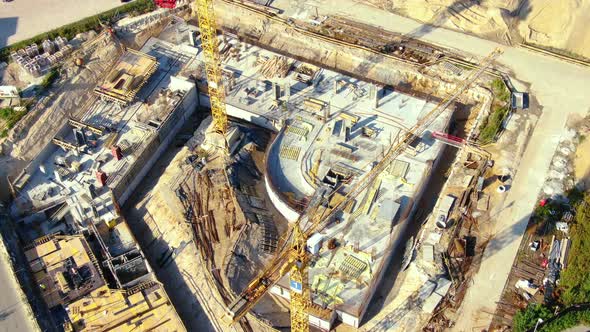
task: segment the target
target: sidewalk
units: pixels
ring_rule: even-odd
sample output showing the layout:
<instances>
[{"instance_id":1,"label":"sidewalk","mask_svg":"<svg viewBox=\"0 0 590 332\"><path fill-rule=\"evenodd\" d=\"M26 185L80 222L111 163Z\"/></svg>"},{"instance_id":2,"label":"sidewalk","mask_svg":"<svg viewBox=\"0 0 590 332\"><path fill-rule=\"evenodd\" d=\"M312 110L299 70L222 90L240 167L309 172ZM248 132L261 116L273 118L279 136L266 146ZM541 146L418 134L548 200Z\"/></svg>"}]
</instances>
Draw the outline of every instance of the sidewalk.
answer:
<instances>
[{"instance_id":1,"label":"sidewalk","mask_svg":"<svg viewBox=\"0 0 590 332\"><path fill-rule=\"evenodd\" d=\"M8 231L5 229L1 231L5 234L0 234L0 285L3 285L2 295L0 298L0 331L41 331L41 330L35 318L27 298L19 283L12 266L11 257L9 253L8 244L4 242L4 237ZM4 207L0 205L0 221L4 227L10 222L7 218L3 211ZM28 273L24 270L23 273Z\"/></svg>"}]
</instances>

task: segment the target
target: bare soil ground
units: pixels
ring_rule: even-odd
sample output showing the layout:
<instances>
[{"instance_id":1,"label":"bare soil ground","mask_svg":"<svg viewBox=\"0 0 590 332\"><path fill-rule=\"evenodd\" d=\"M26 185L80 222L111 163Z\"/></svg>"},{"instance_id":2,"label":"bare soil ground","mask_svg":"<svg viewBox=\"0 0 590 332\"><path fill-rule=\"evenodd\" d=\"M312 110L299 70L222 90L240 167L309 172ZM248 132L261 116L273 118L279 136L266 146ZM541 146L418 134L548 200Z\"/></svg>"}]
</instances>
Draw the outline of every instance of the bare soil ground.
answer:
<instances>
[{"instance_id":1,"label":"bare soil ground","mask_svg":"<svg viewBox=\"0 0 590 332\"><path fill-rule=\"evenodd\" d=\"M216 331L218 321L209 321L207 311L220 313L215 310L215 301L220 301L209 282L208 273L199 259L199 251L192 241L193 235L189 224L184 222L184 210L174 192L179 178L183 178L183 170L184 160L191 152L173 142L169 149L161 157L148 174L124 208L124 214L127 220L159 279L165 286L166 291L188 330L205 331ZM191 126L199 123L196 119L191 119L180 134L193 132ZM167 264L162 259L173 252L173 256Z\"/></svg>"},{"instance_id":2,"label":"bare soil ground","mask_svg":"<svg viewBox=\"0 0 590 332\"><path fill-rule=\"evenodd\" d=\"M476 35L505 43L516 44L522 41L565 50L585 56L590 58L590 47L588 42L590 35L586 26L590 13L590 0L574 1L517 0L505 1L470 1L436 0L423 1L417 6L415 1L409 0L394 1L390 0L360 0L376 7L408 17L433 26L440 26ZM427 33L433 28L426 28L415 31L416 37Z\"/></svg>"},{"instance_id":3,"label":"bare soil ground","mask_svg":"<svg viewBox=\"0 0 590 332\"><path fill-rule=\"evenodd\" d=\"M217 185L217 176L212 175L222 164L222 158L209 155L207 166L198 174L185 161L192 153L186 148L180 148L176 145L171 147L148 174L145 181L140 185L134 197L125 207L125 215L146 254L188 329L202 331L227 330L225 318L227 300L233 298L226 287L231 286L234 292L239 292L260 270L272 255L259 251L260 225L253 221L256 215L268 215L270 220L276 223L280 233L286 229L286 222L267 202L264 195L264 184L262 179L254 179L247 169L248 165L239 165L233 170L238 173L236 196L240 206L236 214L236 227L228 236L224 227L233 218L227 207L228 200ZM213 214L219 241L209 238L212 246L212 257L205 252L206 259L201 258L204 252L201 246L197 246L191 224L186 221L185 208L175 192L181 183L187 192L198 192L203 209ZM284 305L279 305L268 296L258 308L265 313L285 314ZM261 163L264 158L264 146L252 152L254 161L259 170L263 169ZM201 122L193 119L188 121L183 134L193 133L194 128L186 129ZM248 321L258 330L264 330L253 318ZM251 198L262 204L254 207L249 204ZM210 174L211 181L203 180L203 174ZM261 138L265 133L257 133L256 137ZM240 325L235 325L236 330L241 331ZM238 215L243 212L247 220ZM164 257L171 256L170 260L165 261ZM220 282L216 281L216 275L220 277ZM279 319L289 316L279 315Z\"/></svg>"},{"instance_id":4,"label":"bare soil ground","mask_svg":"<svg viewBox=\"0 0 590 332\"><path fill-rule=\"evenodd\" d=\"M36 156L53 137L69 117L79 117L84 114L96 99L92 91L98 81L119 55L119 48L109 35L105 34L98 36L97 46L84 57L85 63L83 67L74 66L73 61L65 61L60 72L60 77L53 87L38 97L38 101L23 119L16 124L9 132L8 137L0 140L1 147L0 166L0 188L7 189L6 176L14 177L30 160ZM27 79L27 75L16 73L8 79L19 86L35 81ZM0 191L0 199L7 199L8 192Z\"/></svg>"}]
</instances>

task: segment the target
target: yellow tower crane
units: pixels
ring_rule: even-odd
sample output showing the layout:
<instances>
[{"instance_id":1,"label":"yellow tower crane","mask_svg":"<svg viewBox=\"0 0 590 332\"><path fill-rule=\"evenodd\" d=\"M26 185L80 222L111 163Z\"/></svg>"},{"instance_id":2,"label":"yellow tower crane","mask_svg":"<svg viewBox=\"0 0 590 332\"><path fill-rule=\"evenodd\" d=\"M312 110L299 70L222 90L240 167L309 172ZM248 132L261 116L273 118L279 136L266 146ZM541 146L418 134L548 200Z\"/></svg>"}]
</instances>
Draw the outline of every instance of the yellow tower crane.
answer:
<instances>
[{"instance_id":1,"label":"yellow tower crane","mask_svg":"<svg viewBox=\"0 0 590 332\"><path fill-rule=\"evenodd\" d=\"M214 128L215 132L223 135L224 141L228 126L228 124L225 101L225 92L222 80L222 73L221 60L219 50L219 44L217 36L217 29L216 18L213 6L213 0L195 0L197 15L201 34L202 48L204 53L206 73L208 84L208 91L210 102Z\"/></svg>"},{"instance_id":2,"label":"yellow tower crane","mask_svg":"<svg viewBox=\"0 0 590 332\"><path fill-rule=\"evenodd\" d=\"M291 227L280 244L278 252L272 260L262 271L227 308L234 323L242 318L261 298L261 297L287 273L290 274L290 290L291 330L297 332L309 331L308 309L311 304L308 274L308 264L310 257L306 250L307 239L315 232L320 230L337 212L345 208L353 198L357 197L372 184L385 169L398 157L403 153L416 136L421 136L430 124L440 116L454 100L460 96L471 84L477 80L480 76L503 51L498 48L489 54L461 83L456 86L449 96L440 102L413 127L404 134L401 140L392 145L382 159L369 171L347 189L345 197L333 206L327 207L332 194L322 198L314 205L308 208Z\"/></svg>"},{"instance_id":3,"label":"yellow tower crane","mask_svg":"<svg viewBox=\"0 0 590 332\"><path fill-rule=\"evenodd\" d=\"M309 331L308 316L308 308L311 302L310 295L310 291L308 285L308 271L307 267L309 256L306 252L307 235L305 236L298 225L295 225L293 233L293 243L291 249L293 261L290 271L290 286L291 290L290 297L290 308L291 330L299 332Z\"/></svg>"}]
</instances>

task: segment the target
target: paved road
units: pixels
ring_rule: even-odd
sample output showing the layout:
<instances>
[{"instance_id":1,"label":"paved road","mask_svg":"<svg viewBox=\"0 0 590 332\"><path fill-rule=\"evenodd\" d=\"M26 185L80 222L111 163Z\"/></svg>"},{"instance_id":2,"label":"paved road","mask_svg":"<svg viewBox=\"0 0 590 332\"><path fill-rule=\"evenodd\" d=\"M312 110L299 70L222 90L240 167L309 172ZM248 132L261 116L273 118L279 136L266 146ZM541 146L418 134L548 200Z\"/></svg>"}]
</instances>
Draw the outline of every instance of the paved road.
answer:
<instances>
[{"instance_id":1,"label":"paved road","mask_svg":"<svg viewBox=\"0 0 590 332\"><path fill-rule=\"evenodd\" d=\"M565 332L585 332L590 331L590 327L583 325L579 326L577 326L563 331Z\"/></svg>"},{"instance_id":2,"label":"paved road","mask_svg":"<svg viewBox=\"0 0 590 332\"><path fill-rule=\"evenodd\" d=\"M76 21L116 7L122 5L121 0L14 0L10 2L0 2L0 48L8 45L34 36L50 30Z\"/></svg>"},{"instance_id":3,"label":"paved road","mask_svg":"<svg viewBox=\"0 0 590 332\"><path fill-rule=\"evenodd\" d=\"M30 319L27 314L26 307L21 300L19 291L17 287L19 287L12 275L11 270L3 254L0 254L0 285L2 285L2 296L0 296L0 331L32 331L30 323Z\"/></svg>"},{"instance_id":4,"label":"paved road","mask_svg":"<svg viewBox=\"0 0 590 332\"><path fill-rule=\"evenodd\" d=\"M587 92L587 82L590 82L590 69L567 63L520 48L504 46L505 52L497 61L510 69L519 81L531 83L530 91L543 107L543 112L528 144L514 179L512 189L508 192L500 213L495 221L495 236L489 243L480 269L467 293L457 322L454 330L461 331L481 330L489 325L491 321L490 315L481 315L485 311L493 311L500 296L519 246L531 212L543 184L553 155L569 115L575 113L583 115L587 114L590 104L590 96ZM272 5L285 10L286 15L306 16L306 12L313 15L317 7L320 15L339 15L404 34L410 34L417 38L454 50L483 57L501 44L445 29L426 26L418 22L348 0L276 0ZM517 89L523 84L516 84Z\"/></svg>"}]
</instances>

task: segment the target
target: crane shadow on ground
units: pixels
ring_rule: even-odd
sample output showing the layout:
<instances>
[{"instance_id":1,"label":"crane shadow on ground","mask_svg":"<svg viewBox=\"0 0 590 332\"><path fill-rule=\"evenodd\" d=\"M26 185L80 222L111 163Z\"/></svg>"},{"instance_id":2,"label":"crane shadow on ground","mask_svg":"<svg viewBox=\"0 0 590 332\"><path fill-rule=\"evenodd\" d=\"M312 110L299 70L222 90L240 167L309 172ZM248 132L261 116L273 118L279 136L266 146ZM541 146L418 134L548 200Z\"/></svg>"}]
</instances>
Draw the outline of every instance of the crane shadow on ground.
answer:
<instances>
[{"instance_id":1,"label":"crane shadow on ground","mask_svg":"<svg viewBox=\"0 0 590 332\"><path fill-rule=\"evenodd\" d=\"M0 321L4 321L5 320L15 312L15 309L11 308L9 308L0 311Z\"/></svg>"},{"instance_id":2,"label":"crane shadow on ground","mask_svg":"<svg viewBox=\"0 0 590 332\"><path fill-rule=\"evenodd\" d=\"M5 17L0 19L0 48L4 48L4 47L8 46L8 38L16 33L16 29L18 24L18 17Z\"/></svg>"},{"instance_id":3,"label":"crane shadow on ground","mask_svg":"<svg viewBox=\"0 0 590 332\"><path fill-rule=\"evenodd\" d=\"M436 29L443 26L452 16L460 16L462 12L469 10L472 6L479 5L479 0L458 0L448 6L441 8L428 22L424 22L421 26L411 31L404 36L410 38L418 39L427 35Z\"/></svg>"},{"instance_id":4,"label":"crane shadow on ground","mask_svg":"<svg viewBox=\"0 0 590 332\"><path fill-rule=\"evenodd\" d=\"M450 5L440 9L428 22L426 22L416 29L406 34L405 37L417 39L422 38L438 28L443 26L453 17L461 17L463 12L470 10L473 7L481 4L481 0L458 0ZM502 15L507 24L513 24L515 19L517 21L522 21L526 19L532 11L532 7L529 0L519 0L517 5L513 11L502 10ZM486 17L481 17L483 22L485 21Z\"/></svg>"}]
</instances>

